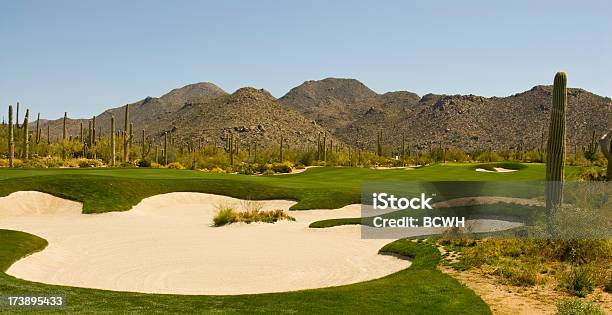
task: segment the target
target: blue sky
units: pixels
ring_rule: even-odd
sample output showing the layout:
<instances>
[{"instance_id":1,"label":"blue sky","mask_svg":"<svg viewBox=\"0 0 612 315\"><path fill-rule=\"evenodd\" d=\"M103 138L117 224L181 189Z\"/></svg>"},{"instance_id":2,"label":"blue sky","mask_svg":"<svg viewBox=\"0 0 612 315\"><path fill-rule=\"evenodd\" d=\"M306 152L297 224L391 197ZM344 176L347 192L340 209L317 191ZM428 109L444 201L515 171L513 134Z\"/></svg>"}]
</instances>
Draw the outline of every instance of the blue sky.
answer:
<instances>
[{"instance_id":1,"label":"blue sky","mask_svg":"<svg viewBox=\"0 0 612 315\"><path fill-rule=\"evenodd\" d=\"M538 84L549 84L557 70L568 71L570 87L581 87L601 95L612 96L612 2L606 1L249 1L25 1L0 1L0 103L3 108L17 101L46 117L58 118L65 110L73 117L84 117L149 96L160 96L173 88L200 81L214 82L229 93L244 85L265 88L278 98L303 81L328 77L348 77L358 79L377 92L407 90L418 93L475 94L490 96L505 96L526 90Z\"/></svg>"}]
</instances>

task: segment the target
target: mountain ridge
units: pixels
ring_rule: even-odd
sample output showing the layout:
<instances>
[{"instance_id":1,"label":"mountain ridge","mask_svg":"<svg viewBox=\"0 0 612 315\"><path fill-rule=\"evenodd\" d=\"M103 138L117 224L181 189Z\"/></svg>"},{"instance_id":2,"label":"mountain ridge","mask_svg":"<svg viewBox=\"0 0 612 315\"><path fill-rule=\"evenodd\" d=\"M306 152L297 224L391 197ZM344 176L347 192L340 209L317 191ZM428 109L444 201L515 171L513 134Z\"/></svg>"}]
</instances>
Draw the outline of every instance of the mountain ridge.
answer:
<instances>
[{"instance_id":1,"label":"mountain ridge","mask_svg":"<svg viewBox=\"0 0 612 315\"><path fill-rule=\"evenodd\" d=\"M426 93L422 96L408 91L394 91L378 94L356 79L325 78L321 80L309 80L293 88L278 99L265 90L248 87L238 89L230 94L212 83L201 82L174 89L159 97L149 97L130 104L131 119L135 130L143 129L158 140L166 132L175 132L178 140L195 141L191 138L200 138L210 143L223 144L222 133L234 132L246 141L264 141L275 143L282 133L286 133L286 143L312 145L317 133L325 132L339 142L358 148L373 150L378 131L383 130L385 144L397 148L404 138L406 145L422 150L437 145L454 146L466 149L503 148L535 148L541 145L543 131L545 136L549 113L552 87L547 85L537 85L528 90L503 97L453 94L455 95ZM612 100L589 92L580 88L568 88L568 133L570 145L586 146L593 130L598 134L612 127ZM103 133L108 129L111 114L115 115L118 130L122 130L124 108L122 106L109 109L96 116L97 125ZM43 128L50 123L53 137L61 133L62 119L41 122ZM77 135L81 121L87 127L88 119L69 120L69 134ZM216 135L208 135L200 130L213 128L220 130Z\"/></svg>"}]
</instances>

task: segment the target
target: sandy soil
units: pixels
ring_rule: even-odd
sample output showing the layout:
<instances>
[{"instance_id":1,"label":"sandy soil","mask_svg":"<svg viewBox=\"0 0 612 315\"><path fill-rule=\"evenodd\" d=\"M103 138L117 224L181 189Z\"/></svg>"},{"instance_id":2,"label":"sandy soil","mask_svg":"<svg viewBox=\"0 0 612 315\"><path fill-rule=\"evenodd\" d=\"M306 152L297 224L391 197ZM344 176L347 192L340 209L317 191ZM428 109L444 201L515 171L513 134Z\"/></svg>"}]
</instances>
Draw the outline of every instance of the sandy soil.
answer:
<instances>
[{"instance_id":1,"label":"sandy soil","mask_svg":"<svg viewBox=\"0 0 612 315\"><path fill-rule=\"evenodd\" d=\"M234 224L222 227L212 227L211 222L218 205L233 205L238 209L244 208L248 202L223 196L195 193L175 193L160 195L145 199L130 211L82 215L80 204L37 192L19 192L0 199L0 228L25 231L47 239L50 245L44 250L22 259L11 266L7 273L19 278L46 283L113 290L152 293L197 294L235 294L276 292L350 284L377 278L396 272L409 266L409 261L376 253L391 240L379 239L361 239L360 226L344 226L325 229L308 229L310 222L332 218L360 216L360 205L352 205L336 210L291 211L297 222L283 221L273 224ZM260 202L264 209L288 209L295 202L277 200ZM499 222L490 227L497 229L501 226Z\"/></svg>"},{"instance_id":2,"label":"sandy soil","mask_svg":"<svg viewBox=\"0 0 612 315\"><path fill-rule=\"evenodd\" d=\"M448 267L441 267L442 271L452 276L468 287L476 292L491 308L493 314L507 315L522 314L526 315L533 314L556 314L556 302L570 296L560 291L555 289L555 284L551 283L529 287L519 287L500 284L498 278L484 273L478 270L458 271ZM612 314L612 295L598 289L585 300L594 302L603 310L605 314Z\"/></svg>"}]
</instances>

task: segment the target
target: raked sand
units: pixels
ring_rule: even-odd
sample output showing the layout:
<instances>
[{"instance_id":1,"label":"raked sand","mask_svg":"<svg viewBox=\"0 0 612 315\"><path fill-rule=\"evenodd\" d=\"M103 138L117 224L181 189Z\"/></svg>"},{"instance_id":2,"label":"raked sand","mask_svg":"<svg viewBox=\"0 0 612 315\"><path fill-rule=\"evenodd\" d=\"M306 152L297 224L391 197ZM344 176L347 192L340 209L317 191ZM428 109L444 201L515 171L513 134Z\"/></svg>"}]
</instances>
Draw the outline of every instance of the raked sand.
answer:
<instances>
[{"instance_id":1,"label":"raked sand","mask_svg":"<svg viewBox=\"0 0 612 315\"><path fill-rule=\"evenodd\" d=\"M296 222L282 221L272 224L257 223L212 227L211 222L217 206L221 204L235 205L240 210L245 201L224 196L196 193L172 193L147 198L129 211L81 215L82 204L37 192L17 192L0 199L0 228L25 231L46 239L49 243L48 248L20 260L11 266L7 273L18 278L44 283L122 291L153 293L228 295L288 291L342 285L379 278L406 268L410 265L409 261L391 256L379 255L377 251L391 240L361 239L360 226L343 226L325 229L309 229L309 223L323 219L360 216L360 205L352 205L335 210L290 211ZM294 201L261 201L264 209L288 209ZM494 230L514 227L515 223L489 220Z\"/></svg>"}]
</instances>

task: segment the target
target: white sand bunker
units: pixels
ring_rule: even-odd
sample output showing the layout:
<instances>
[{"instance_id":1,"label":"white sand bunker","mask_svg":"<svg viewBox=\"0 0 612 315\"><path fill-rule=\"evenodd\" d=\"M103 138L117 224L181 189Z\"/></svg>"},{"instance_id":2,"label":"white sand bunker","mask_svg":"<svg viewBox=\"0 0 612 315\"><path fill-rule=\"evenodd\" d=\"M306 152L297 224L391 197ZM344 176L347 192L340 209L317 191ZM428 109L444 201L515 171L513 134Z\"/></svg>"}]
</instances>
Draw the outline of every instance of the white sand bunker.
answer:
<instances>
[{"instance_id":1,"label":"white sand bunker","mask_svg":"<svg viewBox=\"0 0 612 315\"><path fill-rule=\"evenodd\" d=\"M392 240L386 239L361 239L361 226L342 226L324 229L311 229L307 226L312 222L325 219L360 216L360 205L352 205L336 210L290 211L297 221L281 221L274 224L257 223L212 227L211 222L218 205L234 204L239 210L245 201L222 196L196 193L173 193L147 198L130 211L83 215L80 204L37 192L19 192L0 199L0 228L25 231L45 238L50 243L46 249L18 261L9 268L8 274L22 279L45 283L112 290L150 293L205 294L223 295L288 291L342 285L379 278L409 267L410 261L377 253L380 248ZM291 201L276 200L260 202L264 210L287 209L295 203ZM498 230L512 227L517 224L482 220L482 230ZM408 232L413 235L431 234L435 230L419 228Z\"/></svg>"},{"instance_id":2,"label":"white sand bunker","mask_svg":"<svg viewBox=\"0 0 612 315\"><path fill-rule=\"evenodd\" d=\"M493 170L489 170L481 168L476 168L476 171L479 172L494 172L501 173L514 172L518 170L513 169L509 169L498 167L494 167Z\"/></svg>"},{"instance_id":3,"label":"white sand bunker","mask_svg":"<svg viewBox=\"0 0 612 315\"><path fill-rule=\"evenodd\" d=\"M0 228L25 231L47 239L50 245L44 250L22 259L11 266L7 273L18 278L44 283L135 292L187 294L237 294L287 291L349 284L382 277L408 267L409 261L376 253L390 240L361 240L358 226L347 226L328 229L309 229L308 225L314 221L329 218L359 216L359 206L351 206L338 210L292 211L297 222L281 221L274 224L237 224L221 227L210 227L217 204L241 204L240 200L216 195L189 193L174 193L147 198L130 211L90 215L80 214L80 204L36 192L19 192L0 199ZM262 209L287 209L295 203L287 201L265 201Z\"/></svg>"}]
</instances>

